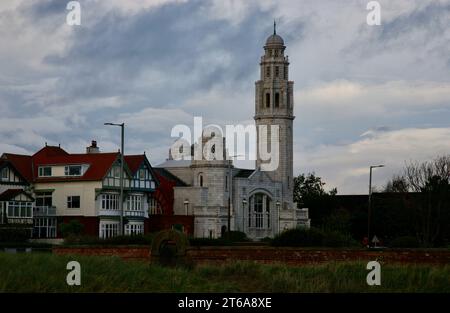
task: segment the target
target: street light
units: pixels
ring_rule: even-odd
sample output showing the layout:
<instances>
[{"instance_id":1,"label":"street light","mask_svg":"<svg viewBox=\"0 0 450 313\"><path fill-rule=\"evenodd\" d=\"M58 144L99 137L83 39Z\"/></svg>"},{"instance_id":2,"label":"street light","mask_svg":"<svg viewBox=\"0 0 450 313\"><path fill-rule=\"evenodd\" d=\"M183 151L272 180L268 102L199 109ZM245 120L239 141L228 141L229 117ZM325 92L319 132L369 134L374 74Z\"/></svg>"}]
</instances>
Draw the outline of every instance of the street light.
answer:
<instances>
[{"instance_id":1,"label":"street light","mask_svg":"<svg viewBox=\"0 0 450 313\"><path fill-rule=\"evenodd\" d=\"M276 206L278 214L278 233L280 233L280 212L281 204L279 200L276 201Z\"/></svg>"},{"instance_id":2,"label":"street light","mask_svg":"<svg viewBox=\"0 0 450 313\"><path fill-rule=\"evenodd\" d=\"M189 205L189 201L186 199L184 202L185 212L186 217L188 215Z\"/></svg>"},{"instance_id":3,"label":"street light","mask_svg":"<svg viewBox=\"0 0 450 313\"><path fill-rule=\"evenodd\" d=\"M230 230L231 224L231 205L232 185L232 177L231 168L232 160L229 160L228 165L228 169L229 173L228 174L229 176L228 181L228 185L227 187L229 188L228 193L228 212L227 229L228 231L227 233L228 239L231 229ZM244 156L242 155L234 155L229 157L232 158L230 159L237 157Z\"/></svg>"},{"instance_id":4,"label":"street light","mask_svg":"<svg viewBox=\"0 0 450 313\"><path fill-rule=\"evenodd\" d=\"M247 201L245 197L242 201L243 208L242 211L242 223L243 227L242 230L244 233L245 227L245 210L247 203Z\"/></svg>"},{"instance_id":5,"label":"street light","mask_svg":"<svg viewBox=\"0 0 450 313\"><path fill-rule=\"evenodd\" d=\"M372 169L375 168L380 168L386 166L384 165L373 165L371 166L370 167L369 184L369 188L368 207L368 221L367 234L367 238L369 246L370 246L370 230L371 220L370 222L371 216L371 206L372 188Z\"/></svg>"},{"instance_id":6,"label":"street light","mask_svg":"<svg viewBox=\"0 0 450 313\"><path fill-rule=\"evenodd\" d=\"M120 178L120 199L119 197L120 220L119 235L123 235L123 193L124 185L123 181L124 177L123 178L124 168L124 130L125 124L123 123L117 124L119 123L104 123L104 125L111 126L117 126L121 127L121 148L120 153L121 151L120 160L121 165Z\"/></svg>"}]
</instances>

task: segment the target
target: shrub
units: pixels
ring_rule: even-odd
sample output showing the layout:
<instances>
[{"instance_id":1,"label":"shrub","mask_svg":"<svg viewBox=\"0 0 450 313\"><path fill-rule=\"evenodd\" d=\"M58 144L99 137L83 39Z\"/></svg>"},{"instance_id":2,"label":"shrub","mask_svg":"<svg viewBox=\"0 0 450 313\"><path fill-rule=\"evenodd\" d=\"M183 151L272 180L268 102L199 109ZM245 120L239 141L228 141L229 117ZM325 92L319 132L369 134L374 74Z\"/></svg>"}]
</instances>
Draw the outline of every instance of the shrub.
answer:
<instances>
[{"instance_id":1,"label":"shrub","mask_svg":"<svg viewBox=\"0 0 450 313\"><path fill-rule=\"evenodd\" d=\"M26 242L31 237L31 233L30 229L28 229L21 227L4 227L0 228L0 242L7 242L11 243L22 242Z\"/></svg>"},{"instance_id":2,"label":"shrub","mask_svg":"<svg viewBox=\"0 0 450 313\"><path fill-rule=\"evenodd\" d=\"M294 229L290 229L283 232L275 237L272 242L272 245L277 246L290 246L294 247L301 246L318 246L322 245L324 234L320 229L314 228L307 229L303 228L296 228Z\"/></svg>"},{"instance_id":3,"label":"shrub","mask_svg":"<svg viewBox=\"0 0 450 313\"><path fill-rule=\"evenodd\" d=\"M323 239L323 246L328 247L353 247L358 246L358 242L353 239L351 235L343 233L336 231L332 231L330 232L325 232L325 235Z\"/></svg>"},{"instance_id":4,"label":"shrub","mask_svg":"<svg viewBox=\"0 0 450 313\"><path fill-rule=\"evenodd\" d=\"M248 239L245 233L240 231L232 231L228 232L225 232L224 236L222 236L222 238L228 240L226 241L237 242L248 241Z\"/></svg>"},{"instance_id":5,"label":"shrub","mask_svg":"<svg viewBox=\"0 0 450 313\"><path fill-rule=\"evenodd\" d=\"M411 236L402 236L394 239L390 242L390 247L395 248L416 248L420 246L420 244L416 238Z\"/></svg>"},{"instance_id":6,"label":"shrub","mask_svg":"<svg viewBox=\"0 0 450 313\"><path fill-rule=\"evenodd\" d=\"M80 236L84 228L84 226L80 221L76 220L72 220L68 223L64 223L60 224L60 230L63 237L74 236Z\"/></svg>"}]
</instances>

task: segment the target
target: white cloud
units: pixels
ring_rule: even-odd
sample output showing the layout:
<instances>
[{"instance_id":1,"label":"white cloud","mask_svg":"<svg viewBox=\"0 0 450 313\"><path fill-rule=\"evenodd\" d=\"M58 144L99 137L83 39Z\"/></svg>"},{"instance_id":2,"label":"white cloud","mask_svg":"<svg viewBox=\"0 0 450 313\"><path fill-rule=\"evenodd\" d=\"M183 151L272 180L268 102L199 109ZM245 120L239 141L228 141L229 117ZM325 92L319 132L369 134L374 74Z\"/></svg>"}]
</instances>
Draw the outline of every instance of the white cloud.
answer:
<instances>
[{"instance_id":1,"label":"white cloud","mask_svg":"<svg viewBox=\"0 0 450 313\"><path fill-rule=\"evenodd\" d=\"M321 176L330 188L337 185L339 194L354 193L366 193L368 189L368 169L370 165L385 164L386 168L378 169L374 177L374 184L382 187L392 175L401 172L406 161L414 160L423 161L432 159L438 155L450 154L450 127L448 128L432 128L422 129L412 128L390 131L384 131L376 133L369 137L360 138L352 143L344 145L322 145L308 149L297 147L294 162L297 173L314 171Z\"/></svg>"}]
</instances>

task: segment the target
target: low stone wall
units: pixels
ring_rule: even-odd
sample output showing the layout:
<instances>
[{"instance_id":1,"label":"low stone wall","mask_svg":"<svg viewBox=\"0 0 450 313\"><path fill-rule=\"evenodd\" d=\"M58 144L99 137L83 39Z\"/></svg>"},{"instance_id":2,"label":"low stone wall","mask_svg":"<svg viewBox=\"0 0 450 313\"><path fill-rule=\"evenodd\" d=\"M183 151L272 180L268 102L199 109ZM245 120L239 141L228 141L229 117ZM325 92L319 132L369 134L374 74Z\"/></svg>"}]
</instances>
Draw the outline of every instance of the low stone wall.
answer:
<instances>
[{"instance_id":1,"label":"low stone wall","mask_svg":"<svg viewBox=\"0 0 450 313\"><path fill-rule=\"evenodd\" d=\"M374 260L378 260L387 263L395 263L412 264L416 263L425 264L450 264L450 250L421 250L415 249L393 250L379 250L325 249L291 248L284 248L244 246L220 247L189 247L186 251L186 256L196 264L221 264L225 262L240 260L253 261L263 263L280 263L292 265L317 264L332 261L361 261L366 262ZM111 256L118 256L126 260L131 260L150 261L151 257L151 251L150 247L140 246L89 247L57 247L53 248L53 253L57 254Z\"/></svg>"}]
</instances>

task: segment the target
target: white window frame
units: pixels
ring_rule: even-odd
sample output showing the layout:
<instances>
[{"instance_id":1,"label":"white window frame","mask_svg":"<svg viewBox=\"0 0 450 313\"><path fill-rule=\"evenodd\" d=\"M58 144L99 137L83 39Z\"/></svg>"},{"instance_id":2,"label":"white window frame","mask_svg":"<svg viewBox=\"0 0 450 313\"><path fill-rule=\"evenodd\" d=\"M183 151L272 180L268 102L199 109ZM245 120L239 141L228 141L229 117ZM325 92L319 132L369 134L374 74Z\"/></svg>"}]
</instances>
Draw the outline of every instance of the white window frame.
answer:
<instances>
[{"instance_id":1,"label":"white window frame","mask_svg":"<svg viewBox=\"0 0 450 313\"><path fill-rule=\"evenodd\" d=\"M20 201L8 201L7 208L7 213L6 213L8 218L32 218L33 216L32 202Z\"/></svg>"},{"instance_id":2,"label":"white window frame","mask_svg":"<svg viewBox=\"0 0 450 313\"><path fill-rule=\"evenodd\" d=\"M142 211L143 209L143 197L142 195L138 195L132 194L127 197L127 209L130 211Z\"/></svg>"},{"instance_id":3,"label":"white window frame","mask_svg":"<svg viewBox=\"0 0 450 313\"><path fill-rule=\"evenodd\" d=\"M65 171L64 169L65 176L82 176L83 174L83 166L81 165L68 165L66 166L65 167ZM72 168L79 168L80 170L79 174L70 174L71 167Z\"/></svg>"},{"instance_id":4,"label":"white window frame","mask_svg":"<svg viewBox=\"0 0 450 313\"><path fill-rule=\"evenodd\" d=\"M52 167L50 166L39 166L38 169L38 176L41 177L51 177L52 175ZM47 176L45 173L45 169L50 169L50 172Z\"/></svg>"},{"instance_id":5,"label":"white window frame","mask_svg":"<svg viewBox=\"0 0 450 313\"><path fill-rule=\"evenodd\" d=\"M67 208L70 209L80 209L81 207L81 196L77 195L73 195L71 196L67 196ZM79 198L79 202L78 200L79 205L78 207L74 207L72 206L73 200L74 197L78 197Z\"/></svg>"},{"instance_id":6,"label":"white window frame","mask_svg":"<svg viewBox=\"0 0 450 313\"><path fill-rule=\"evenodd\" d=\"M9 179L9 171L8 167L6 167L2 169L0 175L0 180L4 181L8 181Z\"/></svg>"},{"instance_id":7,"label":"white window frame","mask_svg":"<svg viewBox=\"0 0 450 313\"><path fill-rule=\"evenodd\" d=\"M142 223L130 223L125 225L125 235L137 235L144 234L144 224Z\"/></svg>"},{"instance_id":8,"label":"white window frame","mask_svg":"<svg viewBox=\"0 0 450 313\"><path fill-rule=\"evenodd\" d=\"M101 209L104 210L119 210L119 194L110 193L106 193L101 195L102 196L101 201Z\"/></svg>"},{"instance_id":9,"label":"white window frame","mask_svg":"<svg viewBox=\"0 0 450 313\"><path fill-rule=\"evenodd\" d=\"M109 238L116 237L119 233L119 222L113 221L100 221L99 233L99 237L104 239Z\"/></svg>"}]
</instances>

